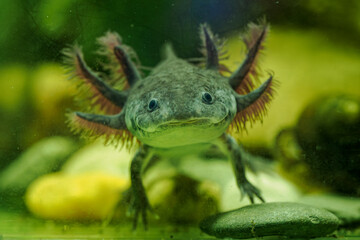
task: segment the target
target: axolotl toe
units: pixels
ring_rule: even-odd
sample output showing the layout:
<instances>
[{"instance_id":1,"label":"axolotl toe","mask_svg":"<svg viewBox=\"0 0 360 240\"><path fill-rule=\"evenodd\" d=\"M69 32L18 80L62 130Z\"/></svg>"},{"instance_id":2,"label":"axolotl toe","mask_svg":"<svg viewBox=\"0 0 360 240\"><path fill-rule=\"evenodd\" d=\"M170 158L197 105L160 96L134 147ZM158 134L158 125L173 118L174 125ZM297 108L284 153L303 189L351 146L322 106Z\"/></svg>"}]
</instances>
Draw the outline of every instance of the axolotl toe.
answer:
<instances>
[{"instance_id":1,"label":"axolotl toe","mask_svg":"<svg viewBox=\"0 0 360 240\"><path fill-rule=\"evenodd\" d=\"M165 48L165 59L144 78L141 72L141 66L135 53L130 47L124 44L118 34L109 32L98 40L101 46L99 53L109 58L104 67L111 72L108 79L101 78L86 65L80 47L76 46L65 50L66 61L71 67L72 76L82 83L80 89L80 96L84 96L89 100L87 110L95 113L76 112L70 115L69 122L74 130L89 137L105 136L108 142L120 143L129 147L135 143L138 149L131 163L131 186L127 193L130 206L129 207L134 213L134 228L140 216L146 227L147 211L151 209L142 181L142 172L151 158L156 157L165 158L171 156L184 155L216 146L231 160L239 190L248 196L253 203L255 197L263 201L260 191L247 180L244 169L242 151L239 145L227 132L244 130L247 121L253 122L264 117L268 103L273 99L274 83L272 75L258 87L255 87L259 80L258 58L264 47L264 42L269 28L267 24L263 23L258 25L250 24L247 35L243 38L248 50L246 57L241 65L227 78L223 73L228 70L220 61L223 55L221 41L212 33L206 24L199 26L204 60L199 66L177 57L169 44Z\"/></svg>"}]
</instances>

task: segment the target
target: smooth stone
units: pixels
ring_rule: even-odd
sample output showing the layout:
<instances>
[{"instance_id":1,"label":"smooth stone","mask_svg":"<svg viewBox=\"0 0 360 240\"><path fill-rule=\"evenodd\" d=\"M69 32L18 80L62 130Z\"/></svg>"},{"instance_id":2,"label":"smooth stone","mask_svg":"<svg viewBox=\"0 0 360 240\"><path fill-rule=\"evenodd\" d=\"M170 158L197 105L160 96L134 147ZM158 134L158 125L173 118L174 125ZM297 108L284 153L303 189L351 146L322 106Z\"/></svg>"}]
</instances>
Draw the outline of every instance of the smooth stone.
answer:
<instances>
[{"instance_id":1,"label":"smooth stone","mask_svg":"<svg viewBox=\"0 0 360 240\"><path fill-rule=\"evenodd\" d=\"M45 138L37 142L25 151L4 170L0 174L0 193L3 195L12 195L21 196L32 181L41 176L53 172L58 171L71 154L73 154L78 148L78 146L71 138L59 136L55 136L53 137Z\"/></svg>"},{"instance_id":2,"label":"smooth stone","mask_svg":"<svg viewBox=\"0 0 360 240\"><path fill-rule=\"evenodd\" d=\"M201 230L208 234L221 238L249 238L267 236L308 237L316 237L325 236L336 230L341 221L333 214L324 209L298 203L284 202L272 202L274 203L253 204L231 211L217 214L204 219L200 224Z\"/></svg>"},{"instance_id":3,"label":"smooth stone","mask_svg":"<svg viewBox=\"0 0 360 240\"><path fill-rule=\"evenodd\" d=\"M61 171L67 174L79 174L91 172L98 171L121 177L129 177L129 169L131 160L134 154L134 150L130 152L125 148L120 149L114 146L110 145L105 146L101 138L96 141L86 145L73 154L66 162L62 167Z\"/></svg>"},{"instance_id":4,"label":"smooth stone","mask_svg":"<svg viewBox=\"0 0 360 240\"><path fill-rule=\"evenodd\" d=\"M78 146L71 138L58 136L52 136L54 137L45 138L37 142L27 149L5 169L0 172L0 190L1 208L10 209L18 211L25 210L25 204L22 198L27 188L34 180L43 175L59 170L68 157L78 149Z\"/></svg>"},{"instance_id":5,"label":"smooth stone","mask_svg":"<svg viewBox=\"0 0 360 240\"><path fill-rule=\"evenodd\" d=\"M336 215L342 222L341 225L350 225L355 224L360 222L360 198L358 197L346 196L331 194L314 195L306 195L299 199L298 201L302 203L307 204L318 207L322 207Z\"/></svg>"},{"instance_id":6,"label":"smooth stone","mask_svg":"<svg viewBox=\"0 0 360 240\"><path fill-rule=\"evenodd\" d=\"M36 216L44 219L63 220L103 220L115 213L115 209L122 196L120 193L124 192L130 185L128 178L123 178L98 171L99 172L93 172L77 174L66 174L62 172L53 173L42 176L31 183L27 190L24 199L29 211ZM126 210L120 207L120 217L124 218Z\"/></svg>"}]
</instances>

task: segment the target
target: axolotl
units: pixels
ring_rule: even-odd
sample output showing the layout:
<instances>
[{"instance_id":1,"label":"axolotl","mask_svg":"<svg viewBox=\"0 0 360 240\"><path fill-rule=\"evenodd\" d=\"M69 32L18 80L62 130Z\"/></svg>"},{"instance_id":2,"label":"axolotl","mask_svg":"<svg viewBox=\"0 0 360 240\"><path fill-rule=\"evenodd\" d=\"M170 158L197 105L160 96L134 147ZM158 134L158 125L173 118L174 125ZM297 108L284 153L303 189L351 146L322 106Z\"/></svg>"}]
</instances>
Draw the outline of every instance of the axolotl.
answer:
<instances>
[{"instance_id":1,"label":"axolotl","mask_svg":"<svg viewBox=\"0 0 360 240\"><path fill-rule=\"evenodd\" d=\"M108 57L108 63L103 66L111 72L110 78L94 72L86 64L80 47L76 45L64 51L66 62L72 67L72 76L79 80L89 99L87 110L93 113L76 112L70 114L69 121L73 129L88 136L105 136L109 142L120 143L129 147L134 143L138 147L130 165L131 187L127 192L130 208L134 214L134 228L141 216L144 225L147 226L147 211L151 209L142 180L142 172L152 158L167 158L180 159L183 155L204 152L215 147L231 160L237 184L242 194L247 195L253 204L255 197L264 201L259 190L247 180L245 173L242 149L229 133L234 130L239 131L243 130L248 122L253 122L264 117L268 103L273 99L275 82L271 73L267 80L259 86L259 73L258 58L264 48L264 42L269 28L266 23L256 24L252 23L243 39L247 48L247 54L241 65L231 74L225 75L228 70L221 62L223 55L222 43L206 24L200 25L200 33L204 57L202 63L197 65L177 57L170 44L165 47L165 59L145 77L143 77L137 56L130 46L124 45L118 33L110 32L97 40L101 46L100 53Z\"/></svg>"}]
</instances>

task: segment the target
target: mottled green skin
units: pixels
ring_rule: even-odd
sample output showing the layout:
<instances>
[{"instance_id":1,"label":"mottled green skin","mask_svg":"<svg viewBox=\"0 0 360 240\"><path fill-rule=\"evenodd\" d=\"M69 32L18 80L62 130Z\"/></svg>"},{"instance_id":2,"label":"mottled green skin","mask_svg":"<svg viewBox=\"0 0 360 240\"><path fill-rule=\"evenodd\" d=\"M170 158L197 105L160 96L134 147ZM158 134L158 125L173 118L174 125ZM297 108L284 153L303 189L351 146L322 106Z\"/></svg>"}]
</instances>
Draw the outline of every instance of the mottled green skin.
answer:
<instances>
[{"instance_id":1,"label":"mottled green skin","mask_svg":"<svg viewBox=\"0 0 360 240\"><path fill-rule=\"evenodd\" d=\"M162 148L168 148L197 143L203 143L212 141L222 135L228 127L236 114L236 101L233 95L234 91L228 83L228 79L220 75L217 70L211 70L201 69L182 60L175 57L171 57L162 63L147 77L138 81L130 90L127 102L125 106L125 118L127 127L131 132L141 142L153 147ZM150 100L154 98L158 100L159 106L155 111L149 112L147 108ZM214 102L211 104L204 103L201 96L205 92L211 93Z\"/></svg>"},{"instance_id":2,"label":"mottled green skin","mask_svg":"<svg viewBox=\"0 0 360 240\"><path fill-rule=\"evenodd\" d=\"M255 28L251 31L257 35L243 64L228 79L221 75L220 70L217 48L207 27L202 25L206 54L206 69L200 68L176 57L168 44L165 53L165 60L161 63L145 78L141 78L137 69L119 41L113 49L114 53L121 66L130 88L124 91L117 91L108 85L90 71L82 59L81 54L78 49L75 55L77 74L93 87L96 95L102 102L105 109L109 102L122 110L117 115L101 115L76 112L77 120L99 134L118 134L120 138L126 136L126 130L131 132L141 144L131 163L130 171L131 175L131 187L126 193L124 198L130 205L129 210L134 213L134 227L135 229L140 215L145 227L147 224L147 211L151 209L142 181L142 173L152 159L171 159L174 163L191 154L204 154L211 148L215 146L226 157L231 160L237 184L242 194L246 194L253 203L255 197L263 201L259 190L246 179L243 161L243 151L237 143L226 131L233 121L238 125L243 123L250 119L259 117L265 108L264 104L268 102L271 97L272 76L258 88L244 95L240 95L235 91L239 86L244 87L250 83L246 76L254 74L252 70L256 64L255 60L268 29L266 25L261 29ZM245 111L244 115L237 116L241 111ZM111 40L118 35L109 35ZM252 103L255 107L251 108Z\"/></svg>"},{"instance_id":3,"label":"mottled green skin","mask_svg":"<svg viewBox=\"0 0 360 240\"><path fill-rule=\"evenodd\" d=\"M167 159L171 158L173 162L179 161L188 155L203 154L215 145L225 156L230 159L235 173L237 183L242 193L248 195L251 201L256 197L263 201L259 191L246 179L241 148L232 137L225 133L234 118L239 108L236 98L237 93L231 88L228 78L223 77L217 69L203 69L195 66L168 53L166 60L158 65L148 77L138 80L131 88L124 108L126 127L142 144L131 163L131 177L132 185L126 195L126 199L130 202L130 210L135 213L134 227L136 227L138 216L142 215L143 222L146 227L146 212L151 209L142 182L141 173L151 159ZM158 99L158 107L153 111L149 111L149 104L152 99ZM202 95L206 92L212 96L212 103L205 102ZM252 98L258 98L255 94Z\"/></svg>"}]
</instances>

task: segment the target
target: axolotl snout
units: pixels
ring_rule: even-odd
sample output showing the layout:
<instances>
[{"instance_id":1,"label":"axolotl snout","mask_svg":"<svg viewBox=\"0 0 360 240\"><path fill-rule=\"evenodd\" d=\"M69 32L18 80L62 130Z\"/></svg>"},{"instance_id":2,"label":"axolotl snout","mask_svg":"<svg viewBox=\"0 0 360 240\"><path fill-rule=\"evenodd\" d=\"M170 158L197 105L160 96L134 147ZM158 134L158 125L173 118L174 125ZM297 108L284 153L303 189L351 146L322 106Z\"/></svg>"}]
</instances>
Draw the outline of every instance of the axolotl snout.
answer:
<instances>
[{"instance_id":1,"label":"axolotl snout","mask_svg":"<svg viewBox=\"0 0 360 240\"><path fill-rule=\"evenodd\" d=\"M76 46L64 51L68 62L72 68L73 77L82 82L88 98L90 107L98 113L87 113L77 112L70 115L69 123L75 131L83 133L89 136L106 136L107 140L114 143L122 143L128 146L137 141L138 149L131 163L130 171L131 177L131 186L127 193L130 209L135 213L134 222L135 228L140 214L145 226L147 210L151 209L142 181L141 174L147 163L154 157L167 158L165 157L179 158L190 151L205 150L216 145L231 161L238 186L243 194L247 194L253 203L255 197L263 201L260 191L248 181L245 175L242 150L235 140L226 132L230 130L243 130L247 121L252 122L263 117L266 112L266 106L273 97L274 83L272 76L257 88L255 86L259 77L258 60L269 27L264 23L259 25L249 24L249 34L243 38L249 52L239 68L229 77L225 77L222 73L228 69L220 64L221 52L221 45L219 39L213 35L207 25L201 25L201 38L203 43L204 67L200 67L178 58L172 49L170 45L165 46L165 60L154 68L148 76L142 77L136 55L131 48L123 44L120 36L115 33L108 33L98 40L102 47L100 53L107 56L109 61L106 66L112 73L111 77L120 79L121 86L115 87L107 81L101 78L87 67L80 48Z\"/></svg>"}]
</instances>

